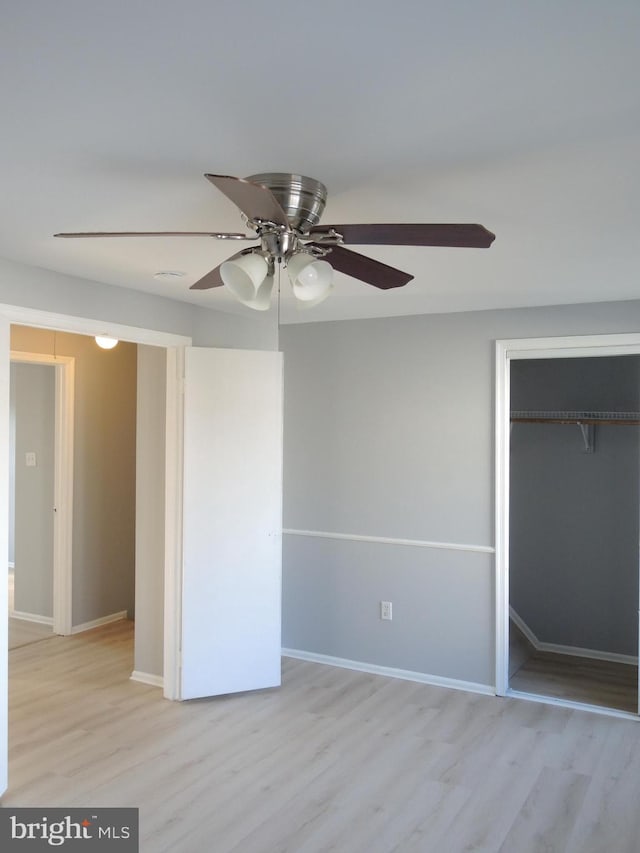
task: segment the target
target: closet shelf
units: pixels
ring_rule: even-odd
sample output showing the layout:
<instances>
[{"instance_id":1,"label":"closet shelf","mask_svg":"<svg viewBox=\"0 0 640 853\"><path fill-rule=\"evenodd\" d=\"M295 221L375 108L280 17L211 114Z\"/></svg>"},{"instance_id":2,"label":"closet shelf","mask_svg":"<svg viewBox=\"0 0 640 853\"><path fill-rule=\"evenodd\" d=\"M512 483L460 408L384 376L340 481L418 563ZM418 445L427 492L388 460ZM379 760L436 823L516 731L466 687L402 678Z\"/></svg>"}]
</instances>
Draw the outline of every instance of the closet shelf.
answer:
<instances>
[{"instance_id":1,"label":"closet shelf","mask_svg":"<svg viewBox=\"0 0 640 853\"><path fill-rule=\"evenodd\" d=\"M580 430L584 445L584 453L593 454L595 449L595 425L640 425L640 412L588 411L569 411L511 410L511 424L518 423L563 424L577 425Z\"/></svg>"}]
</instances>

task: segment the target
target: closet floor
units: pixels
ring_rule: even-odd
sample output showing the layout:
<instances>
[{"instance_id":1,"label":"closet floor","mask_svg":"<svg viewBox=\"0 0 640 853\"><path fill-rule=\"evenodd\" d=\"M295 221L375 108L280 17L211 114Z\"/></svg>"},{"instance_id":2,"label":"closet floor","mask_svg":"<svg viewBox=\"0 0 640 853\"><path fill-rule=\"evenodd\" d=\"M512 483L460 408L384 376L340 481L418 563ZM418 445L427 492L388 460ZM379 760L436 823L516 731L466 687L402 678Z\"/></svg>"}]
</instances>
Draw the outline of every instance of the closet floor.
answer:
<instances>
[{"instance_id":1,"label":"closet floor","mask_svg":"<svg viewBox=\"0 0 640 853\"><path fill-rule=\"evenodd\" d=\"M633 665L535 651L510 678L510 689L548 697L560 698L634 713L638 712L638 667Z\"/></svg>"}]
</instances>

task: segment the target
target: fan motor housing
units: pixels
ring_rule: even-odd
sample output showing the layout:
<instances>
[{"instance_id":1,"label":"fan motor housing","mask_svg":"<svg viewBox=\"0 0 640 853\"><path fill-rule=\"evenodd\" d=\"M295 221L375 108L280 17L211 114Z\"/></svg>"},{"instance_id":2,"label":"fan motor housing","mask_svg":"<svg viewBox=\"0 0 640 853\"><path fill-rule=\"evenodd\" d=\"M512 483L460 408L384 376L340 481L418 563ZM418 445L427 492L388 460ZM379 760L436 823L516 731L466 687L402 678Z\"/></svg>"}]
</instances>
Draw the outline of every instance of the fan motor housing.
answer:
<instances>
[{"instance_id":1,"label":"fan motor housing","mask_svg":"<svg viewBox=\"0 0 640 853\"><path fill-rule=\"evenodd\" d=\"M270 190L282 208L294 229L301 234L307 233L309 229L318 224L325 207L327 195L327 189L322 183L312 178L300 175L274 172L275 173L262 173L249 176L245 179L261 185Z\"/></svg>"}]
</instances>

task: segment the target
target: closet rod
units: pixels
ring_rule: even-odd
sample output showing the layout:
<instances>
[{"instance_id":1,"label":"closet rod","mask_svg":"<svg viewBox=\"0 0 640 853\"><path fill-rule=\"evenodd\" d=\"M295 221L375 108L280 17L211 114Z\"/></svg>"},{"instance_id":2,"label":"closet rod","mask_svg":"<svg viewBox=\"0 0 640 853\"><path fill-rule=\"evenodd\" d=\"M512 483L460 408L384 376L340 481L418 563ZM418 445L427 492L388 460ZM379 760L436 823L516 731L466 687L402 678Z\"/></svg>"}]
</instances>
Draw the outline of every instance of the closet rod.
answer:
<instances>
[{"instance_id":1,"label":"closet rod","mask_svg":"<svg viewBox=\"0 0 640 853\"><path fill-rule=\"evenodd\" d=\"M551 411L529 410L511 411L511 422L526 423L584 424L589 425L605 424L616 425L640 425L640 412L587 411Z\"/></svg>"}]
</instances>

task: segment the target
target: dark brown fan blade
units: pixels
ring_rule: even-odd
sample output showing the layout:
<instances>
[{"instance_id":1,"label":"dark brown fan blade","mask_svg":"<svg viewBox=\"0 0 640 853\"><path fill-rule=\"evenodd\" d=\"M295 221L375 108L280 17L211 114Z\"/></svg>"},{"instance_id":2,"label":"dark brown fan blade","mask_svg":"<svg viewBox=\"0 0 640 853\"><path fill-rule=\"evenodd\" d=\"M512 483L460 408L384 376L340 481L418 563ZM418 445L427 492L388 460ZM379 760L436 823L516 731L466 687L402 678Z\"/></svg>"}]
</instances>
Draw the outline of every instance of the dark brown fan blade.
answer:
<instances>
[{"instance_id":1,"label":"dark brown fan blade","mask_svg":"<svg viewBox=\"0 0 640 853\"><path fill-rule=\"evenodd\" d=\"M251 220L269 221L288 228L290 227L286 214L270 190L262 185L240 178L221 175L205 174L205 177L233 202Z\"/></svg>"},{"instance_id":2,"label":"dark brown fan blade","mask_svg":"<svg viewBox=\"0 0 640 853\"><path fill-rule=\"evenodd\" d=\"M392 245L488 248L495 238L494 234L479 224L344 224L316 226L310 230L310 236L316 239L330 235L331 229L342 236L344 243L358 245Z\"/></svg>"},{"instance_id":3,"label":"dark brown fan blade","mask_svg":"<svg viewBox=\"0 0 640 853\"><path fill-rule=\"evenodd\" d=\"M69 232L57 233L52 236L62 238L82 238L105 237L210 237L223 240L225 239L236 240L255 240L257 236L238 233L208 232L179 232L173 231L151 232L140 232L129 231L125 232Z\"/></svg>"},{"instance_id":4,"label":"dark brown fan blade","mask_svg":"<svg viewBox=\"0 0 640 853\"><path fill-rule=\"evenodd\" d=\"M222 286L223 282L220 276L220 265L219 265L193 284L189 289L198 290L204 290Z\"/></svg>"},{"instance_id":5,"label":"dark brown fan blade","mask_svg":"<svg viewBox=\"0 0 640 853\"><path fill-rule=\"evenodd\" d=\"M220 275L221 264L206 274L192 285L189 289L200 290L210 289L221 286L224 284ZM247 249L236 253L227 259L227 261L232 261L246 253Z\"/></svg>"},{"instance_id":6,"label":"dark brown fan blade","mask_svg":"<svg viewBox=\"0 0 640 853\"><path fill-rule=\"evenodd\" d=\"M413 279L413 276L388 265L339 246L332 246L330 252L323 258L336 270L358 279L381 289L388 289L403 286ZM310 244L317 246L321 244Z\"/></svg>"}]
</instances>

